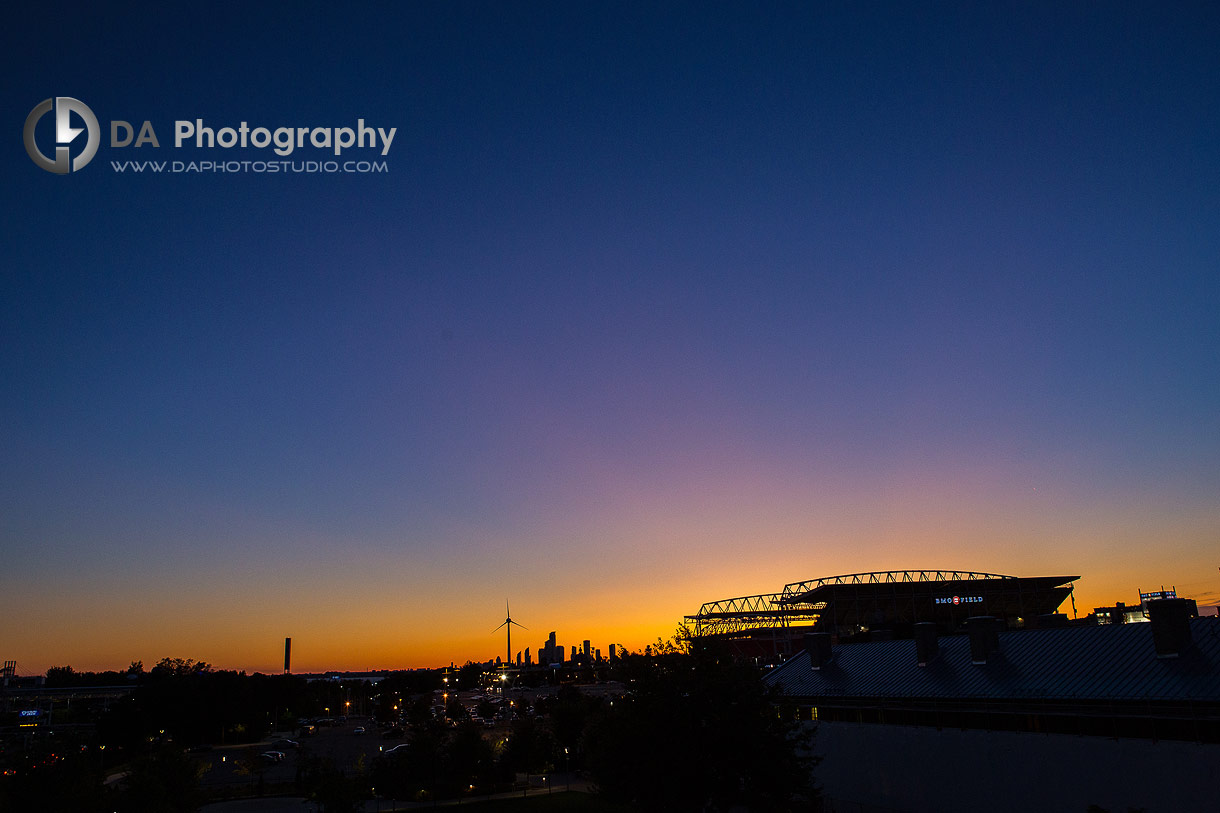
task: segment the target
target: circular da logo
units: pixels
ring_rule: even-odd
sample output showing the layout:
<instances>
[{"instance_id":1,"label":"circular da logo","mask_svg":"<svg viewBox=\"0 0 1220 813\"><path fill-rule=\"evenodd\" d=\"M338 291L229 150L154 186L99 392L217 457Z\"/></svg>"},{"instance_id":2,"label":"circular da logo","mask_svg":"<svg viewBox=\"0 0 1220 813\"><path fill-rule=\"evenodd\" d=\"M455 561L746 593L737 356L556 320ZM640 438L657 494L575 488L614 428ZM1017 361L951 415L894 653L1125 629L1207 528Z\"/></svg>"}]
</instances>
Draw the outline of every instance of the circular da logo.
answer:
<instances>
[{"instance_id":1,"label":"circular da logo","mask_svg":"<svg viewBox=\"0 0 1220 813\"><path fill-rule=\"evenodd\" d=\"M89 107L79 100L69 97L56 97L46 99L34 107L27 117L24 127L24 143L27 152L36 165L45 170L57 174L66 174L70 171L78 171L87 165L96 154L100 139L100 129L97 118ZM53 108L55 112L55 157L51 160L40 150L35 139L35 131L39 121ZM88 131L84 149L74 158L70 158L70 145L81 133ZM83 121L85 128L71 127L71 116L74 112Z\"/></svg>"}]
</instances>

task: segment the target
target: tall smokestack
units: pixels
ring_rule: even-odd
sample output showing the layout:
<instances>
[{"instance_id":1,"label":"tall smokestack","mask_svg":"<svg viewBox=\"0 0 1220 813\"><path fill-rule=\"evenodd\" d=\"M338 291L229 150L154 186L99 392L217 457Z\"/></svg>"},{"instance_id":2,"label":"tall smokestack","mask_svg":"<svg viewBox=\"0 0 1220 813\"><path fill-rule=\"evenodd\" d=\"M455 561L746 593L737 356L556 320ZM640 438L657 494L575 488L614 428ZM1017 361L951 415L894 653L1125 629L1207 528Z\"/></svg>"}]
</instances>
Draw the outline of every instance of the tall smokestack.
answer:
<instances>
[{"instance_id":1,"label":"tall smokestack","mask_svg":"<svg viewBox=\"0 0 1220 813\"><path fill-rule=\"evenodd\" d=\"M291 637L286 637L284 645L284 672L289 674L290 670L291 644Z\"/></svg>"}]
</instances>

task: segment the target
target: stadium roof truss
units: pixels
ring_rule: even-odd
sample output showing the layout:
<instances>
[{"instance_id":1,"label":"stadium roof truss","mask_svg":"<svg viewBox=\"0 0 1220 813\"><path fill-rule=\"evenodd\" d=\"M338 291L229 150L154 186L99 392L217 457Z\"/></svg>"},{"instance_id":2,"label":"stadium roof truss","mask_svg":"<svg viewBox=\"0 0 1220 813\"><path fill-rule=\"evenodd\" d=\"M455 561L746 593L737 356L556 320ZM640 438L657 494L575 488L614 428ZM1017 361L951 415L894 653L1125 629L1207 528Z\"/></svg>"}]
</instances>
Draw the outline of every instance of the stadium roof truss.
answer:
<instances>
[{"instance_id":1,"label":"stadium roof truss","mask_svg":"<svg viewBox=\"0 0 1220 813\"><path fill-rule=\"evenodd\" d=\"M813 624L825 606L824 602L814 605L786 605L781 602L784 594L776 593L720 600L703 604L697 616L686 616L686 621L693 625L693 634L697 637L742 633L751 630L767 630L786 627L796 624L806 625Z\"/></svg>"},{"instance_id":2,"label":"stadium roof truss","mask_svg":"<svg viewBox=\"0 0 1220 813\"><path fill-rule=\"evenodd\" d=\"M867 572L827 577L789 584L784 587L780 600L783 604L800 601L800 597L819 587L832 585L873 584L968 581L1002 579L1016 579L1016 576L979 572L948 570L907 570Z\"/></svg>"},{"instance_id":3,"label":"stadium roof truss","mask_svg":"<svg viewBox=\"0 0 1220 813\"><path fill-rule=\"evenodd\" d=\"M752 631L776 633L794 626L813 627L827 608L827 602L807 600L811 593L819 588L836 585L889 584L1017 579L1015 576L969 571L947 570L904 570L900 571L881 571L847 574L791 583L785 586L782 592L719 600L703 604L698 614L685 618L696 637L750 635Z\"/></svg>"}]
</instances>

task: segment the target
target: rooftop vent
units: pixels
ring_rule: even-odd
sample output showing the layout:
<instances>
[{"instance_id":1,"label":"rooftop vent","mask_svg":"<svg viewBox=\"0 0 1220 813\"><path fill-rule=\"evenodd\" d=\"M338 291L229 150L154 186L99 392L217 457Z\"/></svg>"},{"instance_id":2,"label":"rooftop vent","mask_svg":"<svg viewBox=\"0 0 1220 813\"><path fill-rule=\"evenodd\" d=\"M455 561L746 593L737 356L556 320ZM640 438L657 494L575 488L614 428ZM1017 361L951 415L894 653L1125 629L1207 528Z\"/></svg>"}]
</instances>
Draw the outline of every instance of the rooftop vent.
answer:
<instances>
[{"instance_id":1,"label":"rooftop vent","mask_svg":"<svg viewBox=\"0 0 1220 813\"><path fill-rule=\"evenodd\" d=\"M1001 622L993 616L975 616L967 619L967 628L970 642L971 660L973 664L986 664L989 657L999 653L998 634Z\"/></svg>"},{"instance_id":2,"label":"rooftop vent","mask_svg":"<svg viewBox=\"0 0 1220 813\"><path fill-rule=\"evenodd\" d=\"M932 622L919 622L914 625L914 632L917 654L917 661L919 666L926 666L937 655L939 650L936 624Z\"/></svg>"},{"instance_id":3,"label":"rooftop vent","mask_svg":"<svg viewBox=\"0 0 1220 813\"><path fill-rule=\"evenodd\" d=\"M1064 613L1048 613L1039 615L1036 618L1034 628L1041 629L1060 628L1069 626L1069 619Z\"/></svg>"},{"instance_id":4,"label":"rooftop vent","mask_svg":"<svg viewBox=\"0 0 1220 813\"><path fill-rule=\"evenodd\" d=\"M831 635L827 633L809 633L804 636L805 642L805 648L809 655L811 669L819 670L830 662L832 654L831 643Z\"/></svg>"},{"instance_id":5,"label":"rooftop vent","mask_svg":"<svg viewBox=\"0 0 1220 813\"><path fill-rule=\"evenodd\" d=\"M1197 615L1197 606L1195 600L1180 598L1149 600L1147 607L1151 623L1154 645L1157 658L1176 658L1191 644L1192 638L1189 621L1192 616Z\"/></svg>"}]
</instances>

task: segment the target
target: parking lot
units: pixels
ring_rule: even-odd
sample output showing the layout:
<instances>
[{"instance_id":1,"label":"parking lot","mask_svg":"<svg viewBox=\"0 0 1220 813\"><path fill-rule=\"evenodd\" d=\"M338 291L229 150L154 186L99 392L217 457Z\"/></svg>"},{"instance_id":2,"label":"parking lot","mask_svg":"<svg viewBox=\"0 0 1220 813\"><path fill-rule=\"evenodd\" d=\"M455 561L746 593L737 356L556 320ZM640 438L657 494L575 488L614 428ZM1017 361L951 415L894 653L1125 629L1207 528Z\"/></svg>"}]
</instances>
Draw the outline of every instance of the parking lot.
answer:
<instances>
[{"instance_id":1,"label":"parking lot","mask_svg":"<svg viewBox=\"0 0 1220 813\"><path fill-rule=\"evenodd\" d=\"M377 723L369 716L314 721L311 733L278 732L261 743L231 746L219 746L192 754L207 767L200 781L204 791L215 798L220 798L294 792L301 767L312 757L322 758L350 775L360 768L368 770L382 753L407 742L407 725L394 726L397 736L387 736L390 726ZM513 690L511 695L494 696L495 700L514 701L500 717L483 720L485 738L493 741L507 736L515 710L532 714L534 705L556 692L554 686L535 689ZM585 693L613 698L623 694L621 683L581 687ZM456 699L473 716L480 700L493 696L474 691L461 693ZM454 695L438 691L429 702L434 711L443 713L446 700L454 700ZM282 759L269 759L261 755L271 751L283 753ZM294 740L294 747L283 740ZM503 710L506 704L497 703Z\"/></svg>"},{"instance_id":2,"label":"parking lot","mask_svg":"<svg viewBox=\"0 0 1220 813\"><path fill-rule=\"evenodd\" d=\"M245 787L257 788L261 783L264 788L282 787L294 783L303 759L308 755L328 758L341 769L351 770L362 763L367 766L384 750L406 741L402 738L388 739L382 737L378 728L369 719L350 719L333 726L318 726L313 734L305 736L278 734L261 743L233 746L220 746L193 755L207 767L200 781L204 789L215 791ZM261 756L269 752L283 753L283 759L278 761ZM298 743L297 747L275 743L287 738ZM368 733L356 734L358 727L365 727Z\"/></svg>"}]
</instances>

